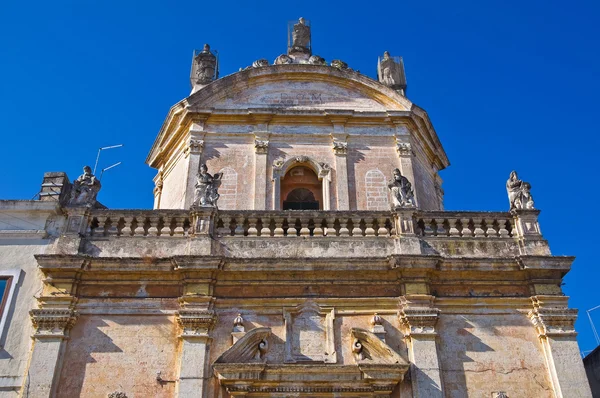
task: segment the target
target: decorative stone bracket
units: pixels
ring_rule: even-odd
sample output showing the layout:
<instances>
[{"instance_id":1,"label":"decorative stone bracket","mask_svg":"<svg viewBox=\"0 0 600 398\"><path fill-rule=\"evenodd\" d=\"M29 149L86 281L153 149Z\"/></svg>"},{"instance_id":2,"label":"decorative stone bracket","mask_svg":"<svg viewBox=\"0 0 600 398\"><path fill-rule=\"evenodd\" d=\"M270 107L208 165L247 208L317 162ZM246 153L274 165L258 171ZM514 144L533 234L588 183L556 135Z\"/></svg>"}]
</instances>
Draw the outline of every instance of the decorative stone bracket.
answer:
<instances>
[{"instance_id":1,"label":"decorative stone bracket","mask_svg":"<svg viewBox=\"0 0 600 398\"><path fill-rule=\"evenodd\" d=\"M216 315L214 311L208 310L186 309L179 310L177 320L182 329L181 337L188 338L192 338L196 337L201 338L208 338L209 333L216 321Z\"/></svg>"}]
</instances>

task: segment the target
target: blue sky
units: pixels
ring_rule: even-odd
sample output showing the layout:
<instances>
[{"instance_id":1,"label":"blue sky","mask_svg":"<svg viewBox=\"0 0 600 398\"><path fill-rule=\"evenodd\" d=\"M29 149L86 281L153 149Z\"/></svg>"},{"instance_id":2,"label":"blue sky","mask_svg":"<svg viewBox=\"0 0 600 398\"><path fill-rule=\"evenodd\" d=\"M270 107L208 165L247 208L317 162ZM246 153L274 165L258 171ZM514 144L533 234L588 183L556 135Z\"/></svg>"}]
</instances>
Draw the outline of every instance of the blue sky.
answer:
<instances>
[{"instance_id":1,"label":"blue sky","mask_svg":"<svg viewBox=\"0 0 600 398\"><path fill-rule=\"evenodd\" d=\"M596 345L584 310L600 305L597 225L598 171L598 93L600 89L600 3L592 1L455 1L327 2L321 1L265 2L144 1L0 2L0 122L2 138L0 199L29 199L37 193L44 171L65 171L75 179L84 164L93 164L98 146L125 144L123 148L107 151L101 160L100 169L120 160L124 164L106 173L99 199L111 208L151 208L154 171L143 162L170 107L189 94L189 72L192 50L208 43L220 52L221 76L230 74L260 58L272 59L286 51L286 22L303 16L313 23L313 51L327 59L343 59L354 69L374 77L377 57L386 50L405 59L409 99L427 110L452 163L442 174L448 210L505 210L509 207L504 184L512 168L531 184L543 232L554 254L578 256L565 282L571 306L581 310L577 325L581 350L592 350ZM600 309L593 317L600 328Z\"/></svg>"}]
</instances>

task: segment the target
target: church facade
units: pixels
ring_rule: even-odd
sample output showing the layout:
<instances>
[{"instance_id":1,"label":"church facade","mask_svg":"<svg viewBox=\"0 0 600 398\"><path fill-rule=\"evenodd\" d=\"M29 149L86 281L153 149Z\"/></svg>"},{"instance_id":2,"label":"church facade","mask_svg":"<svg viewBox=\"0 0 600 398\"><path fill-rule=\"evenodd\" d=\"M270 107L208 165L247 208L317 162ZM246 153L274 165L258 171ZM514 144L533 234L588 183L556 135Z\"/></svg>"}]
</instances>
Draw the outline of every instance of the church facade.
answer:
<instances>
[{"instance_id":1,"label":"church facade","mask_svg":"<svg viewBox=\"0 0 600 398\"><path fill-rule=\"evenodd\" d=\"M96 199L100 186L88 169L72 183L64 173L46 173L38 201L0 201L0 278L5 284L0 331L0 396L45 397L380 397L591 397L574 330L577 310L570 308L560 285L574 258L553 255L541 232L529 185L513 173L507 183L510 210L495 212L444 211L440 172L450 164L427 113L408 99L402 60L386 52L378 61L377 80L361 74L339 59L329 63L313 53L309 23L302 19L290 26L289 48L272 63L262 59L232 75L218 78L218 61L208 45L193 57L192 94L171 108L146 160L156 171L153 210L105 209Z\"/></svg>"}]
</instances>

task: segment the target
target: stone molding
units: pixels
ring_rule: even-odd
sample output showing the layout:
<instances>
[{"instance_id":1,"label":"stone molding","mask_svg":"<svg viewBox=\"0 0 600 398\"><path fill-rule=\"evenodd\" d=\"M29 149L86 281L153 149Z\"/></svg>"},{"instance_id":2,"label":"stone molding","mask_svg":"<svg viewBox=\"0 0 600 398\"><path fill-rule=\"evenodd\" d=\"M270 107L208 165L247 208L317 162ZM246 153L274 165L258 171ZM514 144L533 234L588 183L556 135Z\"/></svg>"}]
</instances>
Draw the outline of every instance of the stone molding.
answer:
<instances>
[{"instance_id":1,"label":"stone molding","mask_svg":"<svg viewBox=\"0 0 600 398\"><path fill-rule=\"evenodd\" d=\"M436 335L436 325L439 318L440 310L433 307L434 297L426 295L408 295L401 298L401 310L399 314L400 321L405 330L405 336L410 338L418 335L424 337Z\"/></svg>"},{"instance_id":2,"label":"stone molding","mask_svg":"<svg viewBox=\"0 0 600 398\"><path fill-rule=\"evenodd\" d=\"M574 325L577 318L578 310L565 308L547 308L543 309L536 309L532 310L528 313L528 317L533 324L541 338L550 337L572 336L576 336Z\"/></svg>"},{"instance_id":3,"label":"stone molding","mask_svg":"<svg viewBox=\"0 0 600 398\"><path fill-rule=\"evenodd\" d=\"M182 330L181 337L186 338L191 338L196 337L203 338L207 338L209 333L212 329L216 322L217 317L215 312L211 310L185 309L178 310L177 320Z\"/></svg>"},{"instance_id":4,"label":"stone molding","mask_svg":"<svg viewBox=\"0 0 600 398\"><path fill-rule=\"evenodd\" d=\"M192 138L190 138L185 149L185 154L186 156L190 154L199 154L203 152L204 146L204 140L200 139Z\"/></svg>"},{"instance_id":5,"label":"stone molding","mask_svg":"<svg viewBox=\"0 0 600 398\"><path fill-rule=\"evenodd\" d=\"M343 141L334 140L333 143L333 150L335 155L346 155L348 151L348 143Z\"/></svg>"}]
</instances>

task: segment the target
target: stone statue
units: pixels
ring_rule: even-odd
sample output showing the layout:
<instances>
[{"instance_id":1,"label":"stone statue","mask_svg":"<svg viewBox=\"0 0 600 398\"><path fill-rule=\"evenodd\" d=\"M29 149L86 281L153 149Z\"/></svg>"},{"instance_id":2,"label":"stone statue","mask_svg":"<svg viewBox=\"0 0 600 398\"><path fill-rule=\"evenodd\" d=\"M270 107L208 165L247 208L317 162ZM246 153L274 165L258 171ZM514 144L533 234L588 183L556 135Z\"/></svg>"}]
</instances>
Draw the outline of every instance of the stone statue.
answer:
<instances>
[{"instance_id":1,"label":"stone statue","mask_svg":"<svg viewBox=\"0 0 600 398\"><path fill-rule=\"evenodd\" d=\"M380 82L387 86L395 89L397 88L401 88L404 84L402 77L402 72L401 67L390 55L388 51L385 51L384 54L383 59L380 60L378 68L378 77Z\"/></svg>"},{"instance_id":2,"label":"stone statue","mask_svg":"<svg viewBox=\"0 0 600 398\"><path fill-rule=\"evenodd\" d=\"M80 205L93 206L96 201L96 197L101 187L100 181L92 174L91 166L85 166L83 169L84 173L77 178L73 183L70 197L69 204L74 205Z\"/></svg>"},{"instance_id":3,"label":"stone statue","mask_svg":"<svg viewBox=\"0 0 600 398\"><path fill-rule=\"evenodd\" d=\"M393 179L388 183L388 187L391 192L393 206L394 208L403 207L411 207L415 206L414 195L411 183L406 177L402 176L400 170L397 168L393 170Z\"/></svg>"},{"instance_id":4,"label":"stone statue","mask_svg":"<svg viewBox=\"0 0 600 398\"><path fill-rule=\"evenodd\" d=\"M195 195L194 197L193 206L208 207L217 207L217 202L220 196L218 193L218 188L220 184L222 175L221 173L217 173L213 176L209 174L206 164L202 164L200 167L195 186Z\"/></svg>"},{"instance_id":5,"label":"stone statue","mask_svg":"<svg viewBox=\"0 0 600 398\"><path fill-rule=\"evenodd\" d=\"M290 52L310 53L309 47L311 35L310 27L305 24L305 20L301 16L298 23L294 24L292 35L292 44Z\"/></svg>"},{"instance_id":6,"label":"stone statue","mask_svg":"<svg viewBox=\"0 0 600 398\"><path fill-rule=\"evenodd\" d=\"M214 80L216 67L216 57L210 50L210 46L207 44L205 44L203 50L195 56L194 60L196 64L195 74L196 84L208 84Z\"/></svg>"},{"instance_id":7,"label":"stone statue","mask_svg":"<svg viewBox=\"0 0 600 398\"><path fill-rule=\"evenodd\" d=\"M534 209L534 202L532 196L530 192L531 186L530 184L519 179L517 175L516 171L512 171L508 180L507 181L506 186L509 198L510 210L517 209Z\"/></svg>"}]
</instances>

